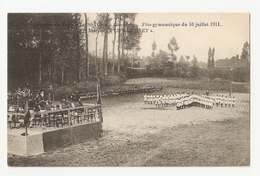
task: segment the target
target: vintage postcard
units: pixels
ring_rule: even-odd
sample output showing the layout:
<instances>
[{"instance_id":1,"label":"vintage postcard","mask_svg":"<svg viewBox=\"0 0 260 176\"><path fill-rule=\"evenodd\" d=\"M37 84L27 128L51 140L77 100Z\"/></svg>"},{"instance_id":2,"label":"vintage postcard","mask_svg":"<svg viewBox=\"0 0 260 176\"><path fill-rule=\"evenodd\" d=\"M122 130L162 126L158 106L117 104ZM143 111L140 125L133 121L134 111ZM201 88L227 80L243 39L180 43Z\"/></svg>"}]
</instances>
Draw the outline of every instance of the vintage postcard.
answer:
<instances>
[{"instance_id":1,"label":"vintage postcard","mask_svg":"<svg viewBox=\"0 0 260 176\"><path fill-rule=\"evenodd\" d=\"M250 13L7 13L7 74L8 92L7 126L8 166L15 167L39 166L44 167L90 167L94 166L123 167L163 167L226 166L224 167L250 166L250 17Z\"/></svg>"}]
</instances>

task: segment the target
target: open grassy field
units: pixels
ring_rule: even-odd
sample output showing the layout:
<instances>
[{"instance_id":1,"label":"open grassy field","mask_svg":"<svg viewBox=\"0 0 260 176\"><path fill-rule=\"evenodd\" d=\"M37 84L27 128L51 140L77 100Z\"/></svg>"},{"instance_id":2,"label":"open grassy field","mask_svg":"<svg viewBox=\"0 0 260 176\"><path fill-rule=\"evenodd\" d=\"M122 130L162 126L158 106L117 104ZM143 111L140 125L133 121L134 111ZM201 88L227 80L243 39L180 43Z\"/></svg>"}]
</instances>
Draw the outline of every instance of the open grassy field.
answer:
<instances>
[{"instance_id":1,"label":"open grassy field","mask_svg":"<svg viewBox=\"0 0 260 176\"><path fill-rule=\"evenodd\" d=\"M103 127L104 133L102 138L94 139L90 141L83 141L82 143L54 150L54 151L37 156L22 157L18 156L8 155L8 165L11 166L250 166L250 132L249 97L249 93L233 93L236 98L236 104L235 108L225 108L215 107L211 110L195 107L190 108L178 111L173 107L157 108L153 105L144 104L142 100L144 94L140 93L126 96L103 98L103 110L104 120ZM165 83L163 91L157 93L173 93L183 91L192 91L189 89L173 88ZM144 82L148 85L152 82ZM141 84L145 83L138 80ZM226 95L229 93L221 93ZM199 91L204 92L204 90Z\"/></svg>"}]
</instances>

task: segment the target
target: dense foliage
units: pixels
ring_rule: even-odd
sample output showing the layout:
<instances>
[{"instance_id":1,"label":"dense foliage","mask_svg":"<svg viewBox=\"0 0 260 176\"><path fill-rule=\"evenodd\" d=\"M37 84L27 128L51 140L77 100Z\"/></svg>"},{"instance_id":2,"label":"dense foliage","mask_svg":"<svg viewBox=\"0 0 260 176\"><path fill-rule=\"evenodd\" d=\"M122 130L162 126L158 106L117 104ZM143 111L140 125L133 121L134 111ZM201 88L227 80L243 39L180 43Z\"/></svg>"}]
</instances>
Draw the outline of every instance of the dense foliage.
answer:
<instances>
[{"instance_id":1,"label":"dense foliage","mask_svg":"<svg viewBox=\"0 0 260 176\"><path fill-rule=\"evenodd\" d=\"M230 69L212 67L214 68L206 68L207 64L202 62L198 62L197 56L193 55L192 60L190 56L186 55L185 56L181 55L179 58L173 53L179 49L179 47L176 39L177 38L173 37L168 44L169 53L160 49L155 55L156 45L154 41L152 45L152 49L153 53L149 56L145 57L144 60L148 63L145 68L141 69L137 69L129 68L127 70L127 78L153 77L171 77L180 78L203 79L208 79L209 81L228 82L232 81L239 82L250 82L250 68L249 64L244 67L238 67ZM245 42L242 50L241 59L250 59L250 50L248 42Z\"/></svg>"},{"instance_id":2,"label":"dense foliage","mask_svg":"<svg viewBox=\"0 0 260 176\"><path fill-rule=\"evenodd\" d=\"M62 85L71 85L77 82L89 80L99 74L104 77L111 75L123 75L128 78L145 77L167 77L190 78L196 79L207 78L210 80L217 78L224 80L243 81L249 81L250 77L250 72L249 68L236 68L232 72L218 69L206 69L206 63L199 62L195 55L191 57L187 55L183 56L177 56L176 52L180 48L175 37L169 37L169 43L164 43L168 47L168 51L160 50L156 52L157 46L155 40L151 45L152 54L141 59L137 54L141 49L139 45L142 35L135 21L136 13L98 13L95 21L89 21L87 14L71 13L54 13L50 14L46 13L8 13L8 89L20 87L26 84L41 86L46 86L51 84ZM250 59L250 46L247 41L242 48L241 58ZM102 56L97 55L98 36L103 38ZM96 31L91 34L96 36L94 41L88 41L88 33L89 27ZM88 51L88 45L96 45L95 51ZM146 66L141 69L139 68L142 61L145 61ZM108 36L113 36L113 41L109 42ZM112 54L107 49L113 46ZM134 61L139 60L139 63Z\"/></svg>"},{"instance_id":3,"label":"dense foliage","mask_svg":"<svg viewBox=\"0 0 260 176\"><path fill-rule=\"evenodd\" d=\"M97 19L94 21L89 21L87 14L71 13L54 13L50 14L44 13L8 13L8 85L9 89L21 87L28 83L32 85L42 86L50 84L65 85L70 85L73 83L88 80L91 76L99 74L104 75L114 74L115 69L120 76L125 69L125 63L129 58L124 51L140 51L139 45L141 36L140 30L138 30L138 26L134 23L136 14L132 13L116 13L118 14L101 13L97 14ZM95 52L88 51L88 45L97 44L98 34L104 38L103 55L101 58L97 56L97 47ZM108 52L108 48L112 43L108 42L108 34L113 31L117 31L114 35L112 59ZM96 31L96 41L88 40L88 32L91 28ZM114 52L117 42L117 56ZM111 24L114 17L114 24ZM97 24L92 26L88 24ZM115 38L118 33L118 39ZM123 25L118 25L120 23Z\"/></svg>"},{"instance_id":4,"label":"dense foliage","mask_svg":"<svg viewBox=\"0 0 260 176\"><path fill-rule=\"evenodd\" d=\"M80 78L80 74L81 64L83 57L83 47L81 42L83 35L80 19L80 14L9 14L8 19L8 82L10 87L13 84L21 85L27 83L37 83L40 85L48 80L58 82L56 83L71 82Z\"/></svg>"}]
</instances>

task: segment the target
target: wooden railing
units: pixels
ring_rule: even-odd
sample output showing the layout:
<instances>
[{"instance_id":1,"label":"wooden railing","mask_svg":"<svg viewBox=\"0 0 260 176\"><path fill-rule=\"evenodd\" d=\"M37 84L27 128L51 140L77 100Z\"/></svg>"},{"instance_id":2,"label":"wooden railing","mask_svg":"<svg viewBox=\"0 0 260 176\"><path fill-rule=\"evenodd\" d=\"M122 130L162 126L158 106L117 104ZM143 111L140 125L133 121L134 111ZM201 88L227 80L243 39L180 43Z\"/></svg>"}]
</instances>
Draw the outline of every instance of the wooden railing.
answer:
<instances>
[{"instance_id":1,"label":"wooden railing","mask_svg":"<svg viewBox=\"0 0 260 176\"><path fill-rule=\"evenodd\" d=\"M64 123L65 117L67 121L68 119L68 125L70 126L76 123L74 118L78 118L78 124L80 119L81 123L84 121L91 122L96 121L96 115L101 122L102 120L102 110L100 105L96 105L91 104L87 105L86 105L68 108L51 110L47 110L42 112L41 111L35 112L34 110L34 114L31 114L32 120L29 122L34 124L30 124L36 126L37 119L38 121L38 125L39 127L39 122L42 126L44 120L48 121L49 128L51 125L51 118L55 119L57 114L60 114L63 121ZM20 126L22 126L24 117L25 115L24 113L8 112L8 122L10 125L10 129L12 124L13 124L15 128L18 122ZM92 109L92 113L96 113L94 114L90 114L91 112ZM80 116L78 115L76 116L75 114L80 114ZM54 128L56 124L54 122ZM73 117L73 122L72 120Z\"/></svg>"}]
</instances>

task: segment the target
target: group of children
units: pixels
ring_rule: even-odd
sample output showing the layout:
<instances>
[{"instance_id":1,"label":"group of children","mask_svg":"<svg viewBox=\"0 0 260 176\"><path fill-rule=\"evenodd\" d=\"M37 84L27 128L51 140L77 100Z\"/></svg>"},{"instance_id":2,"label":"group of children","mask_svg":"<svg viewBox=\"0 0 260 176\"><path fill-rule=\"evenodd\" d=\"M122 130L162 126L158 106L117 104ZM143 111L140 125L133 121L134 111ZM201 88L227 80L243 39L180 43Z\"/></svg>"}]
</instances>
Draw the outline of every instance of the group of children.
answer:
<instances>
[{"instance_id":1,"label":"group of children","mask_svg":"<svg viewBox=\"0 0 260 176\"><path fill-rule=\"evenodd\" d=\"M202 95L191 93L175 93L177 94L165 95L144 95L144 103L147 104L155 104L157 108L158 107L172 107L176 106L177 110L184 109L189 107L194 106L200 107L208 109L213 109L214 105L222 107L234 107L235 105L235 97L231 98L232 97L224 97L224 95L208 96L210 95Z\"/></svg>"}]
</instances>

